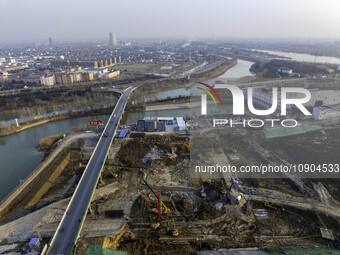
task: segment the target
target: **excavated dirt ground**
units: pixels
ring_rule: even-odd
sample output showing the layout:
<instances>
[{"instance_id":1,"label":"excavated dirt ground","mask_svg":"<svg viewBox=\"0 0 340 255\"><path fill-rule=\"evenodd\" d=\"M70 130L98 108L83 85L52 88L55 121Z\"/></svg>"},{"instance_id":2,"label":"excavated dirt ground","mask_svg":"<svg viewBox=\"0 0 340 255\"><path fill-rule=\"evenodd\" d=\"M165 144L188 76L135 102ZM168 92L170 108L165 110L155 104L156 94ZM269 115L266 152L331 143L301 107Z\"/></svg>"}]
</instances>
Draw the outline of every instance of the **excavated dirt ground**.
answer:
<instances>
[{"instance_id":1,"label":"excavated dirt ground","mask_svg":"<svg viewBox=\"0 0 340 255\"><path fill-rule=\"evenodd\" d=\"M215 210L216 203L223 201L223 192L231 185L223 179L209 180L202 183L208 197L202 198L200 194L202 180L192 180L189 173L189 151L190 145L184 136L174 135L148 135L143 139L134 139L127 141L120 141L120 148L115 159L106 164L103 174L102 186L113 182L119 184L118 190L93 202L93 212L87 218L92 219L101 219L107 217L106 211L123 210L127 223L125 228L114 237L105 236L98 238L82 238L78 243L77 255L85 251L88 244L100 244L107 248L126 251L130 254L196 254L198 250L204 250L226 248L257 247L268 247L280 245L303 245L307 244L322 247L336 247L337 243L320 238L320 228L324 224L332 229L334 235L339 236L340 225L339 220L321 213L322 224L316 213L287 206L274 205L266 206L260 202L251 202L253 209L266 209L269 217L263 220L257 219L252 212L243 214L242 206L246 201L247 195L238 205L235 199L239 191L231 189L231 203L222 205L221 210ZM261 161L261 157L249 148L249 139L253 140L256 146L263 146L261 136L251 131L247 136L235 133L228 136L228 149L232 152L243 152L242 157L249 162ZM304 195L294 181L287 179L282 180L264 179L241 179L240 183L244 186L265 190L275 186L275 190L294 196L300 197ZM157 230L151 229L151 224L157 220L158 215L152 212L153 207L157 210L158 205L156 196L146 186L143 179L156 191L160 189L162 201L170 209L170 213L162 215L160 225ZM180 235L174 238L171 233L174 223ZM337 184L324 180L325 186Z\"/></svg>"},{"instance_id":2,"label":"excavated dirt ground","mask_svg":"<svg viewBox=\"0 0 340 255\"><path fill-rule=\"evenodd\" d=\"M230 203L223 204L219 210L214 209L224 200L223 192L229 189L231 180L219 179L206 180L192 179L188 170L190 161L190 142L184 135L150 134L143 139L116 140L110 152L110 156L105 165L98 187L101 191L95 193L80 239L77 244L75 254L84 254L89 245L99 244L109 249L126 251L130 254L195 254L199 250L213 250L225 248L268 247L280 245L312 245L322 247L337 247L337 243L320 238L320 227L329 227L337 238L340 234L340 220L323 214L287 206L273 205L267 206L262 202L251 201L252 210L245 214L241 207L247 200L247 194L242 198L239 204L235 201L239 191L232 188ZM13 219L71 195L90 155L90 150L78 150L84 144L77 144L68 150L70 161L52 186L43 195L41 200L30 208L24 208L33 197L27 197L14 213L9 215ZM272 189L293 196L301 197L305 196L317 198L322 194L321 202L330 202L340 186L336 180L303 180L303 189L295 182L288 179L281 180L265 179L240 179L239 182L244 188L249 187L260 190ZM276 147L278 142L284 148L288 142L294 143L294 139L286 139L264 140L260 131L247 131L247 134L234 132L225 137L227 143L225 147L226 153L242 153L241 162L256 163L262 161L260 152ZM151 211L158 208L157 198L150 190L144 181L148 183L156 193L160 189L162 201L171 211L161 216L160 225L156 230L151 229L151 224L157 221L158 214ZM252 212L256 209L266 209L269 219L260 220ZM173 237L171 233L174 224L179 233L179 237ZM202 185L206 194L206 198L200 197ZM66 154L60 156L59 161L65 159ZM253 147L248 148L250 139ZM86 144L90 149L94 144ZM294 150L293 146L285 149ZM296 143L302 142L295 138ZM305 134L307 139L310 134ZM300 152L296 147L296 153Z\"/></svg>"}]
</instances>

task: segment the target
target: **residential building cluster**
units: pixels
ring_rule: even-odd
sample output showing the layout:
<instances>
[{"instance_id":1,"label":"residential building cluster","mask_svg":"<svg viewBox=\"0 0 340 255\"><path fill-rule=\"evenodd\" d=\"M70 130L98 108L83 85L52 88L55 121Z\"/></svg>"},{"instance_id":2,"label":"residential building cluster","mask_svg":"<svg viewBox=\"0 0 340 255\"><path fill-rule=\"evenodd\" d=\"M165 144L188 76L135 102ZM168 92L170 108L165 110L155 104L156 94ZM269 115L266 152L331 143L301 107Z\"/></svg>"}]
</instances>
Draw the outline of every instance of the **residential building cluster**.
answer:
<instances>
[{"instance_id":1,"label":"residential building cluster","mask_svg":"<svg viewBox=\"0 0 340 255\"><path fill-rule=\"evenodd\" d=\"M38 84L50 86L54 84L69 84L96 79L110 79L118 76L121 73L117 69L130 75L138 73L137 68L133 71L127 71L122 65L130 65L151 63L155 64L163 64L169 66L178 66L188 61L193 63L214 62L209 60L211 51L206 44L198 42L188 42L176 41L170 42L166 41L134 42L117 41L114 33L110 33L108 42L104 43L57 43L51 38L46 38L46 43L38 43L21 47L0 49L0 89L9 89L15 85L18 87L21 84L29 86ZM170 71L164 70L167 74Z\"/></svg>"},{"instance_id":2,"label":"residential building cluster","mask_svg":"<svg viewBox=\"0 0 340 255\"><path fill-rule=\"evenodd\" d=\"M83 69L85 70L80 70L70 73L62 72L64 73L55 74L51 75L47 75L40 77L40 84L42 85L49 86L57 84L70 84L78 82L86 81L90 81L96 78L110 79L116 77L120 74L120 70L107 71L109 70L107 69Z\"/></svg>"}]
</instances>

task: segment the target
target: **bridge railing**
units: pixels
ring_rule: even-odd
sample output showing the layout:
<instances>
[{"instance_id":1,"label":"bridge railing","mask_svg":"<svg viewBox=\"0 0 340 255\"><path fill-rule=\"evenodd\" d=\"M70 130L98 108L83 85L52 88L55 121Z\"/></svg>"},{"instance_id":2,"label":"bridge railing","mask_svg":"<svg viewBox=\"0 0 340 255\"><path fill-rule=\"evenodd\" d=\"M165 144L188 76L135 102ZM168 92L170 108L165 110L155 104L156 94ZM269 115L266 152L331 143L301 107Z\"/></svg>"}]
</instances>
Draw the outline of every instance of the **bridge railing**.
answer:
<instances>
[{"instance_id":1,"label":"bridge railing","mask_svg":"<svg viewBox=\"0 0 340 255\"><path fill-rule=\"evenodd\" d=\"M69 209L73 201L81 183L82 183L84 177L89 168L90 163L103 137L104 132L106 132L106 129L109 123L109 121L108 121L92 154L85 169L79 182L66 209L61 220L55 233L51 241L48 246L48 251L44 254L49 254L51 247L53 247L55 241L60 231L61 226L66 217L67 213L66 213ZM85 213L82 218L80 225L77 232L76 238L75 238L72 250L70 254L72 254L74 247L75 242L78 238L79 233L83 225L89 205L93 196L100 174L101 171L104 165L104 163L103 163L98 175L97 178L96 182L93 188L91 198L90 198L86 208ZM110 116L109 120L111 119L115 111L118 106L122 96L121 96L116 105ZM109 147L111 146L114 136L113 134ZM115 131L116 131L118 125L117 124ZM107 154L107 152L105 157L106 159Z\"/></svg>"}]
</instances>

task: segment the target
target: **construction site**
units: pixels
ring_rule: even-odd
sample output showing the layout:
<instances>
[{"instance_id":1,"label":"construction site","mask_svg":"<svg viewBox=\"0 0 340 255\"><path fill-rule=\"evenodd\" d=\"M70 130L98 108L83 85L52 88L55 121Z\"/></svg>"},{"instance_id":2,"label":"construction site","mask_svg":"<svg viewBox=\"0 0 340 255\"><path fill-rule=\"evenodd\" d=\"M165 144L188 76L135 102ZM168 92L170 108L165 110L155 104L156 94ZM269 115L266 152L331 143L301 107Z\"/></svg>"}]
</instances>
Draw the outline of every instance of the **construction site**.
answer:
<instances>
[{"instance_id":1,"label":"construction site","mask_svg":"<svg viewBox=\"0 0 340 255\"><path fill-rule=\"evenodd\" d=\"M190 160L190 140L187 132L162 134L150 133L141 138L116 139L112 146L103 170L75 250L75 254L93 254L94 247L134 254L214 254L205 252L222 251L237 254L232 252L266 252L276 254L274 247L292 247L306 249L317 254L338 254L340 227L339 184L336 179L262 179L230 177L210 178L193 178L189 170ZM47 243L56 229L72 193L76 186L98 138L93 133L69 138L66 148L56 157L44 173L45 178L31 186L1 219L0 231L3 243L18 242L23 248L29 239L38 236ZM319 160L332 156L339 130L335 128L325 132L317 131L296 137L269 139L263 139L263 131L245 130L224 134L228 142L223 148L226 158L233 154L241 164L254 164L268 160L278 160L279 153L281 159L292 161L303 156L308 159L307 154L314 160L319 154ZM307 146L311 141L308 136L318 140L319 136L328 136L328 151L315 150L315 146ZM56 149L45 141L49 148ZM303 146L304 150L300 150L298 146ZM288 152L283 156L282 151ZM252 147L248 147L251 140ZM53 137L49 140L61 137Z\"/></svg>"},{"instance_id":2,"label":"construction site","mask_svg":"<svg viewBox=\"0 0 340 255\"><path fill-rule=\"evenodd\" d=\"M121 147L112 163L108 163L103 173L103 185L116 185L120 187L114 194L107 194L92 202L92 211L87 219L94 222L100 219L109 218L117 220L123 218L126 223L118 235L90 238L91 231L83 231L84 236L80 240L77 247L78 254L83 254L89 246L99 244L113 250L126 251L130 254L196 254L205 251L242 250L252 248L264 250L279 246L296 246L318 251L322 255L322 248L332 253L339 245L339 206L337 192L339 185L334 181L326 179L321 181L309 179L294 180L288 179L238 179L237 177L228 179L192 179L188 170L190 146L186 134L161 136L150 135L141 140L122 141ZM246 140L255 138L248 135L243 141L229 134L234 143L229 149L233 153L239 153ZM242 155L249 160L255 157L253 149Z\"/></svg>"}]
</instances>

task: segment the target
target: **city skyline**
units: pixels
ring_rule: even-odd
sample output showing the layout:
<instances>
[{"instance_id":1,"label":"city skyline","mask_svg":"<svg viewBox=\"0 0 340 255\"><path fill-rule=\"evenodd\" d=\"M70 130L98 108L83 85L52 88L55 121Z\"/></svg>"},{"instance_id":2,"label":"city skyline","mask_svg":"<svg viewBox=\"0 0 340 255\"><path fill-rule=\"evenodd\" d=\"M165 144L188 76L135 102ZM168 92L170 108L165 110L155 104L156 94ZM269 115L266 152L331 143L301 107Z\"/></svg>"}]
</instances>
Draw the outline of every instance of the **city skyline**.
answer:
<instances>
[{"instance_id":1,"label":"city skyline","mask_svg":"<svg viewBox=\"0 0 340 255\"><path fill-rule=\"evenodd\" d=\"M274 2L267 0L249 1L251 0L233 1L215 0L211 3L189 0L184 2L176 0L170 2L149 0L141 2L134 0L123 2L103 0L96 2L98 8L93 8L92 1L52 1L32 0L28 1L18 0L1 0L0 8L6 11L2 14L0 26L1 42L19 42L48 41L48 36L57 41L89 41L106 40L108 32L114 31L119 39L132 38L183 38L187 39L206 38L270 38L285 39L289 38L306 39L340 39L339 31L340 25L340 2L335 0L317 0L307 1L279 0Z\"/></svg>"}]
</instances>

